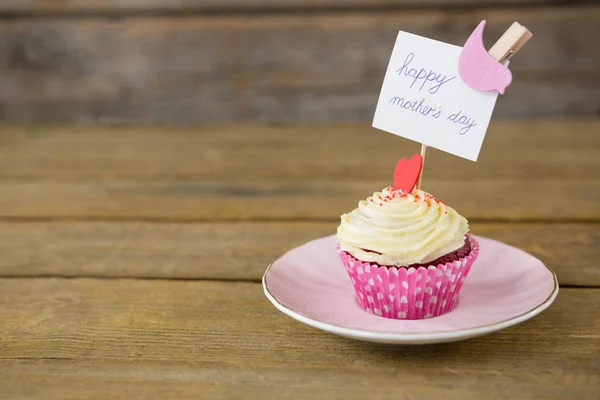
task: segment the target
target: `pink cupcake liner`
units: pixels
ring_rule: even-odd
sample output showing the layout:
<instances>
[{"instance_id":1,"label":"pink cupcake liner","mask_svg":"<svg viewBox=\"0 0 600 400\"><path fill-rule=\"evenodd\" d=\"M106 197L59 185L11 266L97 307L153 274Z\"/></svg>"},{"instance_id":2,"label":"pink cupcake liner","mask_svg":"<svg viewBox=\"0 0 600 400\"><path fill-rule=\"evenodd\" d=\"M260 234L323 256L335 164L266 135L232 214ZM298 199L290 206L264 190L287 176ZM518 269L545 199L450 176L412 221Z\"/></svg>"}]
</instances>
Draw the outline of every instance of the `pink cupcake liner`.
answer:
<instances>
[{"instance_id":1,"label":"pink cupcake liner","mask_svg":"<svg viewBox=\"0 0 600 400\"><path fill-rule=\"evenodd\" d=\"M425 267L413 268L402 268L378 266L358 260L348 253L340 250L338 244L338 252L356 292L358 301L361 308L366 311L385 318L414 320L435 317L453 310L458 303L458 296L466 277L479 253L479 244L472 236L466 235L471 245L471 251L469 255L453 262Z\"/></svg>"}]
</instances>

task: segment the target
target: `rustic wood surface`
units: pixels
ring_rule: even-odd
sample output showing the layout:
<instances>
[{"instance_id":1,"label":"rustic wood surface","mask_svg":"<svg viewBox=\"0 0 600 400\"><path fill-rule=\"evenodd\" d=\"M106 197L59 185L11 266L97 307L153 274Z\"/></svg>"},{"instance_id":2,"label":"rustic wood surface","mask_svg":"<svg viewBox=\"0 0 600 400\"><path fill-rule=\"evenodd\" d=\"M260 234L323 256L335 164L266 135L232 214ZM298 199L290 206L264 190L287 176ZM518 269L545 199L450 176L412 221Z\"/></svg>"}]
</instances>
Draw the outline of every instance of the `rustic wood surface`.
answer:
<instances>
[{"instance_id":1,"label":"rustic wood surface","mask_svg":"<svg viewBox=\"0 0 600 400\"><path fill-rule=\"evenodd\" d=\"M378 345L353 341L326 334L301 324L276 311L264 297L259 283L62 279L1 279L0 284L0 307L3 311L0 341L0 382L4 398L19 399L109 398L113 399L216 398L362 398L385 399L393 398L528 399L595 399L600 385L600 289L563 289L554 305L535 319L501 332L464 342L416 347Z\"/></svg>"},{"instance_id":2,"label":"rustic wood surface","mask_svg":"<svg viewBox=\"0 0 600 400\"><path fill-rule=\"evenodd\" d=\"M54 276L69 277L117 277L177 279L244 280L258 282L269 264L287 250L313 239L335 233L338 221L326 222L265 222L255 223L221 222L178 223L116 222L5 222L0 225L0 277ZM517 225L502 223L470 223L472 233L495 239L519 247L539 258L556 273L561 285L578 286L600 286L600 224L549 223L521 223Z\"/></svg>"},{"instance_id":3,"label":"rustic wood surface","mask_svg":"<svg viewBox=\"0 0 600 400\"><path fill-rule=\"evenodd\" d=\"M125 1L119 0L3 0L0 4L0 11L58 12L66 12L89 11L97 12L142 11L166 11L171 10L193 12L216 10L277 10L332 9L345 9L355 7L365 10L382 7L390 7L399 8L406 7L433 6L453 8L467 5L485 7L502 5L501 6L515 7L515 0L371 0L367 2L359 0L254 0L250 2L239 0L132 0ZM519 5L532 5L536 6L553 5L564 5L565 0L520 0ZM570 4L582 4L589 3L589 0L570 0Z\"/></svg>"},{"instance_id":4,"label":"rustic wood surface","mask_svg":"<svg viewBox=\"0 0 600 400\"><path fill-rule=\"evenodd\" d=\"M298 180L323 181L337 180L350 181L388 180L400 154L420 150L419 144L373 128L368 124L329 125L267 125L184 127L122 127L111 129L100 127L1 127L0 132L0 181L24 180L75 181L97 180L110 181L136 180L145 182L159 180L245 182L261 182ZM426 184L431 179L486 181L493 177L496 181L579 180L589 183L599 179L600 124L598 119L584 120L510 121L494 120L488 130L479 159L476 163L433 149L425 165Z\"/></svg>"},{"instance_id":5,"label":"rustic wood surface","mask_svg":"<svg viewBox=\"0 0 600 400\"><path fill-rule=\"evenodd\" d=\"M0 121L12 123L186 124L194 123L370 121L398 29L457 44L461 46L480 20L487 19L486 42L490 46L516 18L536 34L532 42L511 65L515 78L509 90L511 100L499 99L495 113L496 117L593 116L598 115L600 100L600 52L593 38L600 34L600 6L581 7L505 8L458 9L453 11L403 10L372 12L349 12L258 14L185 15L185 18L156 15L132 18L9 18L0 20Z\"/></svg>"},{"instance_id":6,"label":"rustic wood surface","mask_svg":"<svg viewBox=\"0 0 600 400\"><path fill-rule=\"evenodd\" d=\"M423 186L468 217L473 233L507 242L535 255L556 272L562 287L555 304L534 319L497 333L464 342L416 347L376 345L344 339L309 328L276 311L264 296L259 280L267 264L292 247L335 231L339 214L355 207L358 200L389 184L397 158L418 151L418 145L364 125L230 126L195 128L80 128L0 127L0 315L0 398L4 400L222 398L525 399L595 399L600 388L600 143L600 120L566 121L493 122L479 162L473 163L435 151L428 152Z\"/></svg>"},{"instance_id":7,"label":"rustic wood surface","mask_svg":"<svg viewBox=\"0 0 600 400\"><path fill-rule=\"evenodd\" d=\"M390 184L390 179L354 182L297 180L290 178L288 182L277 181L264 183L240 182L232 183L195 181L191 182L166 181L152 182L77 182L25 181L0 183L0 212L3 217L21 220L56 218L70 219L74 218L160 221L169 220L189 221L224 220L262 221L271 219L298 220L329 220L356 206L357 201ZM571 181L550 180L529 183L501 181L454 181L428 179L424 189L436 194L447 204L460 204L459 211L474 220L500 221L559 221L567 220L596 222L600 214L598 180L587 181L575 179Z\"/></svg>"},{"instance_id":8,"label":"rustic wood surface","mask_svg":"<svg viewBox=\"0 0 600 400\"><path fill-rule=\"evenodd\" d=\"M70 218L175 220L196 221L201 220L338 219L340 214L354 207L358 200L390 184L391 174L399 155L417 152L419 144L364 126L305 126L185 128L180 130L165 128L132 129L42 128L6 128L0 131L0 217L21 218ZM480 161L475 163L432 150L425 168L424 188L455 207L471 220L600 220L600 158L598 154L600 125L597 121L528 123L495 122L488 133Z\"/></svg>"}]
</instances>

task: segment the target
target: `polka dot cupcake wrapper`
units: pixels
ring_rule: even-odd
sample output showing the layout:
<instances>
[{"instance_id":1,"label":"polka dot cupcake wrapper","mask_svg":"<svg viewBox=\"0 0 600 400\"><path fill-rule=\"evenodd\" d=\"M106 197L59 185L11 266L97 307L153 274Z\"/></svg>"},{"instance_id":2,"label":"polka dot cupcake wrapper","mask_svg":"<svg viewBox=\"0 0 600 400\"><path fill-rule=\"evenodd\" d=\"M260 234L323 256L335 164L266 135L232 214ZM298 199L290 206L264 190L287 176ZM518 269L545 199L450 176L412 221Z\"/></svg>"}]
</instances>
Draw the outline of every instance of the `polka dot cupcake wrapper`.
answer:
<instances>
[{"instance_id":1,"label":"polka dot cupcake wrapper","mask_svg":"<svg viewBox=\"0 0 600 400\"><path fill-rule=\"evenodd\" d=\"M435 317L451 311L458 303L458 296L464 281L479 253L479 244L472 236L466 235L471 244L471 252L468 256L456 261L429 267L409 268L384 267L370 264L356 259L348 253L340 250L338 244L338 252L356 292L359 305L363 310L385 318L414 320Z\"/></svg>"}]
</instances>

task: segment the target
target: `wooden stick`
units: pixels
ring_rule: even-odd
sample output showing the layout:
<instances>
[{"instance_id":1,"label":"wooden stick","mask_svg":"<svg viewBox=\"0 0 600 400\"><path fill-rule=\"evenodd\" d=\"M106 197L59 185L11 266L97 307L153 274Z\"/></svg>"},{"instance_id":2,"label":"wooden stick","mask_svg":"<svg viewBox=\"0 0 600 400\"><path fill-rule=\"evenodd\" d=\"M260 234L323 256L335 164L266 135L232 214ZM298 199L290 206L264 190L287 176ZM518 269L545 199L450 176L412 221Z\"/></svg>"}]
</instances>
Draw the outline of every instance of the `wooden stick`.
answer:
<instances>
[{"instance_id":1,"label":"wooden stick","mask_svg":"<svg viewBox=\"0 0 600 400\"><path fill-rule=\"evenodd\" d=\"M514 22L509 28L497 41L490 49L488 52L495 60L502 62L511 58L532 38L533 34L525 27L518 22Z\"/></svg>"},{"instance_id":2,"label":"wooden stick","mask_svg":"<svg viewBox=\"0 0 600 400\"><path fill-rule=\"evenodd\" d=\"M422 162L421 171L416 187L417 190L420 190L421 183L424 167L425 157L427 146L423 144L422 144L421 148L421 152Z\"/></svg>"}]
</instances>

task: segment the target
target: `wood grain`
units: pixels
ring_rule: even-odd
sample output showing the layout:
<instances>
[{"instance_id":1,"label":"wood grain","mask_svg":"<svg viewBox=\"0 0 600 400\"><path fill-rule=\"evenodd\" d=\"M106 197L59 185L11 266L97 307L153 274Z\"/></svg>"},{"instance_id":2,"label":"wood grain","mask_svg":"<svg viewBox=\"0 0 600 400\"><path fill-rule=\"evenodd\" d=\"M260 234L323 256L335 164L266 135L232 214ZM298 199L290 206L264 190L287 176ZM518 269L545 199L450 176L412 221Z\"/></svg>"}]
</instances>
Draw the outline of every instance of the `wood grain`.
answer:
<instances>
[{"instance_id":1,"label":"wood grain","mask_svg":"<svg viewBox=\"0 0 600 400\"><path fill-rule=\"evenodd\" d=\"M125 2L121 0L3 0L0 4L0 11L61 12L91 11L96 12L117 11L187 11L198 12L214 10L229 10L233 9L254 10L275 9L279 10L316 9L346 8L359 7L363 9L369 9L381 7L392 7L399 8L410 6L432 5L450 7L469 5L478 6L501 5L514 6L514 0L371 0L367 2L359 0L255 0L251 2L240 0L170 0L166 2L162 0L129 0ZM542 5L562 4L565 2L558 0L523 0L519 4ZM585 1L575 0L570 4L585 3Z\"/></svg>"},{"instance_id":2,"label":"wood grain","mask_svg":"<svg viewBox=\"0 0 600 400\"><path fill-rule=\"evenodd\" d=\"M0 72L4 78L0 86L0 121L15 123L181 124L237 122L285 122L370 121L398 28L458 45L463 43L481 19L488 19L486 39L491 45L515 19L515 10L484 10L470 11L411 11L304 15L167 18L84 19L70 18L11 19L0 22ZM510 66L515 78L508 97L499 100L495 117L528 117L578 115L596 116L600 102L600 53L591 37L598 35L599 7L520 9L517 17L537 36Z\"/></svg>"},{"instance_id":3,"label":"wood grain","mask_svg":"<svg viewBox=\"0 0 600 400\"><path fill-rule=\"evenodd\" d=\"M46 182L0 182L0 217L30 220L55 218L101 220L205 221L214 220L245 221L268 220L337 220L341 214L355 208L359 200L366 198L389 184L389 180L357 181L352 182L296 180L290 182L250 183L231 183L198 181L192 182ZM599 181L579 180L560 182L550 180L527 183L503 181L473 180L461 182L429 179L424 187L472 221L493 220L522 221L598 221L600 217L598 206L600 199Z\"/></svg>"},{"instance_id":4,"label":"wood grain","mask_svg":"<svg viewBox=\"0 0 600 400\"><path fill-rule=\"evenodd\" d=\"M338 222L204 223L199 224L151 223L36 222L32 223L0 223L0 276L40 276L185 279L260 280L268 264L290 249L313 239L335 233ZM600 286L600 267L597 262L600 257L600 224L533 224L471 223L471 231L476 234L496 239L521 248L539 258L556 273L561 285Z\"/></svg>"},{"instance_id":5,"label":"wood grain","mask_svg":"<svg viewBox=\"0 0 600 400\"><path fill-rule=\"evenodd\" d=\"M595 398L600 381L600 319L600 289L563 289L554 305L533 320L498 333L464 342L426 346L391 346L362 343L329 335L303 325L276 311L264 297L259 284L246 283L60 279L0 280L0 387L9 399L41 397L48 399L105 397L107 393L117 398L165 398L166 394L180 398L198 398L199 394L212 398L318 397L323 398L395 398L528 399Z\"/></svg>"},{"instance_id":6,"label":"wood grain","mask_svg":"<svg viewBox=\"0 0 600 400\"><path fill-rule=\"evenodd\" d=\"M89 129L85 128L27 129L1 129L0 137L0 217L21 218L87 218L200 220L320 219L337 220L340 214L354 208L359 200L390 184L391 172L398 158L419 150L415 143L366 127L349 126L253 127L249 126L194 129ZM431 152L426 163L423 187L457 209L470 220L600 220L600 187L599 122L577 122L495 123L488 136L480 162L474 163L440 152Z\"/></svg>"},{"instance_id":7,"label":"wood grain","mask_svg":"<svg viewBox=\"0 0 600 400\"><path fill-rule=\"evenodd\" d=\"M175 181L218 180L222 182L324 181L389 180L398 159L419 151L420 144L371 128L368 124L336 125L232 125L183 128L165 127L5 127L0 128L0 181L35 181L46 180L56 182L79 181ZM424 185L433 180L467 181L473 180L519 181L525 184L542 180L594 181L600 178L600 120L533 120L512 122L496 119L491 122L478 162L474 163L431 148L425 166Z\"/></svg>"}]
</instances>

